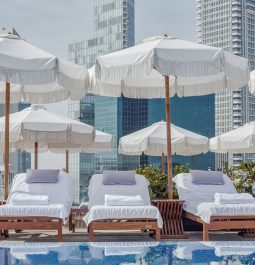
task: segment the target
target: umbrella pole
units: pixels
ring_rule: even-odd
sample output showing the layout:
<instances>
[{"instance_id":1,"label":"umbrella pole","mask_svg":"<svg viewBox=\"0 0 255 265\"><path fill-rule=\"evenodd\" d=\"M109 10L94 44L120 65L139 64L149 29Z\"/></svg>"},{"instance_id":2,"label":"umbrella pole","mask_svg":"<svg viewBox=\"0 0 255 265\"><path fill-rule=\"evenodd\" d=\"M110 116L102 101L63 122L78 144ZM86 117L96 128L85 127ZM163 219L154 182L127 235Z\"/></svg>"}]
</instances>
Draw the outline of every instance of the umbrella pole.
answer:
<instances>
[{"instance_id":1,"label":"umbrella pole","mask_svg":"<svg viewBox=\"0 0 255 265\"><path fill-rule=\"evenodd\" d=\"M70 151L66 150L66 172L69 173L69 152Z\"/></svg>"},{"instance_id":2,"label":"umbrella pole","mask_svg":"<svg viewBox=\"0 0 255 265\"><path fill-rule=\"evenodd\" d=\"M165 97L166 117L166 123L167 143L167 160L168 180L168 198L171 199L173 198L172 183L172 161L171 142L171 127L170 106L170 91L169 76L164 76L165 78Z\"/></svg>"},{"instance_id":3,"label":"umbrella pole","mask_svg":"<svg viewBox=\"0 0 255 265\"><path fill-rule=\"evenodd\" d=\"M5 150L4 163L5 167L4 172L4 199L6 200L8 196L8 192L9 190L8 186L9 182L9 139L10 121L10 83L8 82L6 82L6 87L5 106Z\"/></svg>"},{"instance_id":4,"label":"umbrella pole","mask_svg":"<svg viewBox=\"0 0 255 265\"><path fill-rule=\"evenodd\" d=\"M165 174L165 155L166 154L162 153L161 161L162 165L161 164L162 168L162 174Z\"/></svg>"},{"instance_id":5,"label":"umbrella pole","mask_svg":"<svg viewBox=\"0 0 255 265\"><path fill-rule=\"evenodd\" d=\"M34 148L35 146L34 151L34 169L38 169L38 142L35 142L35 144Z\"/></svg>"}]
</instances>

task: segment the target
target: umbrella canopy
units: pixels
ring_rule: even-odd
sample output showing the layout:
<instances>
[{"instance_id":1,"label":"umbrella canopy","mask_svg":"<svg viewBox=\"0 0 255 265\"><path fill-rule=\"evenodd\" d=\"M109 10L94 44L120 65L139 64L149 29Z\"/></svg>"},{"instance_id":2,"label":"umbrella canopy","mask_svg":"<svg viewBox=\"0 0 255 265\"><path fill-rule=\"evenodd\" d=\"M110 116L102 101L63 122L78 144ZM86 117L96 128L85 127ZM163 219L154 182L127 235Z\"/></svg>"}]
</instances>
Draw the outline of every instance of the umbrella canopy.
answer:
<instances>
[{"instance_id":1,"label":"umbrella canopy","mask_svg":"<svg viewBox=\"0 0 255 265\"><path fill-rule=\"evenodd\" d=\"M89 85L89 77L88 72L84 67L73 64L73 63L61 60L55 56L36 47L17 35L4 33L6 34L0 34L0 103L4 103L6 90L5 85L7 81L11 84L10 99L11 103L17 103L24 99L25 102L36 103L47 103L61 101L69 98L72 100L77 100L85 95Z\"/></svg>"},{"instance_id":2,"label":"umbrella canopy","mask_svg":"<svg viewBox=\"0 0 255 265\"><path fill-rule=\"evenodd\" d=\"M172 198L172 170L170 116L170 95L192 96L203 95L223 91L231 91L247 84L249 80L250 76L248 60L229 53L220 48L211 47L166 36L161 37L153 37L146 40L141 44L113 53L98 57L95 66L95 80L91 86L91 92L95 94L110 96L118 96L122 95L134 98L155 98L166 97L166 126L167 144L168 186L168 190L169 198ZM162 81L162 87L154 84L155 75L161 75ZM141 85L144 80L146 86Z\"/></svg>"},{"instance_id":3,"label":"umbrella canopy","mask_svg":"<svg viewBox=\"0 0 255 265\"><path fill-rule=\"evenodd\" d=\"M94 93L106 96L123 96L134 98L165 98L164 80L161 75L170 76L171 95L186 96L193 96L204 95L224 91L231 91L241 87L247 84L249 80L249 71L248 60L225 51L223 49L203 45L171 37L153 37L145 40L142 44L113 53L101 56L96 59L95 70L90 69L90 76L92 77L90 90Z\"/></svg>"},{"instance_id":4,"label":"umbrella canopy","mask_svg":"<svg viewBox=\"0 0 255 265\"><path fill-rule=\"evenodd\" d=\"M161 156L163 153L167 153L166 123L162 121L153 124L150 126L120 138L119 145L119 153L129 155L139 155L144 154L152 156ZM187 130L176 126L171 123L171 134L172 154L182 155L187 156L192 155L196 155L201 153L205 153L209 151L209 139L206 137Z\"/></svg>"},{"instance_id":5,"label":"umbrella canopy","mask_svg":"<svg viewBox=\"0 0 255 265\"><path fill-rule=\"evenodd\" d=\"M22 99L27 102L34 103L44 103L55 102L69 98L72 99L78 99L85 95L88 83L88 73L83 67L75 65L71 63L60 60L55 56L40 49L32 45L19 36L14 29L3 29L0 33L0 102L5 102L5 146L4 150L5 158L5 174L4 181L5 185L4 198L8 197L9 158L9 129L10 103L18 102Z\"/></svg>"},{"instance_id":6,"label":"umbrella canopy","mask_svg":"<svg viewBox=\"0 0 255 265\"><path fill-rule=\"evenodd\" d=\"M35 158L35 169L38 165L38 149L43 148L46 150L52 146L56 146L64 148L74 147L84 147L88 145L90 146L94 143L95 135L95 131L94 127L66 117L59 115L47 110L45 106L39 105L32 105L32 106L21 111L10 115L10 148L19 148L25 150L31 151L34 146ZM0 117L0 143L2 146L4 142L5 126L5 117Z\"/></svg>"},{"instance_id":7,"label":"umbrella canopy","mask_svg":"<svg viewBox=\"0 0 255 265\"><path fill-rule=\"evenodd\" d=\"M241 127L238 128L218 136L214 137L210 139L210 151L220 153L254 153L255 151L255 122L250 122Z\"/></svg>"},{"instance_id":8,"label":"umbrella canopy","mask_svg":"<svg viewBox=\"0 0 255 265\"><path fill-rule=\"evenodd\" d=\"M78 152L91 153L95 153L108 152L112 151L113 143L114 145L114 140L113 135L100 131L96 130L95 133L95 139L93 143L92 144L80 145L69 144L64 146L60 144L49 144L48 147L49 150L56 153L63 153L67 149L72 153Z\"/></svg>"},{"instance_id":9,"label":"umbrella canopy","mask_svg":"<svg viewBox=\"0 0 255 265\"><path fill-rule=\"evenodd\" d=\"M31 143L38 142L40 143L41 147L47 147L48 144L58 144L61 146L67 144L81 146L90 145L94 143L95 135L95 131L94 127L69 118L54 113L48 110L45 106L39 105L32 105L32 106L21 111L10 115L10 147L25 149L31 147ZM0 117L0 141L2 145L4 143L5 117Z\"/></svg>"}]
</instances>

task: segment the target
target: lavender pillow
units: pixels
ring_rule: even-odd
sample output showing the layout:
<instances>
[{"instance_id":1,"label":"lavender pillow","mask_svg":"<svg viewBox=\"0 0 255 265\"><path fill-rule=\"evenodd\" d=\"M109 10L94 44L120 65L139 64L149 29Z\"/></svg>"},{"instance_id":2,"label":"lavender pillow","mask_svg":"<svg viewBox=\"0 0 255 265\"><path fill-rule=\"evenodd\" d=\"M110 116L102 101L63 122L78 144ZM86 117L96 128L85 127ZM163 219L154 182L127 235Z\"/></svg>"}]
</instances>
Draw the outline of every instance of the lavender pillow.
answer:
<instances>
[{"instance_id":1,"label":"lavender pillow","mask_svg":"<svg viewBox=\"0 0 255 265\"><path fill-rule=\"evenodd\" d=\"M27 174L26 179L26 183L57 183L58 181L59 170L41 169L27 169L26 174Z\"/></svg>"},{"instance_id":2,"label":"lavender pillow","mask_svg":"<svg viewBox=\"0 0 255 265\"><path fill-rule=\"evenodd\" d=\"M135 175L135 171L103 171L103 184L106 185L134 185L136 184Z\"/></svg>"},{"instance_id":3,"label":"lavender pillow","mask_svg":"<svg viewBox=\"0 0 255 265\"><path fill-rule=\"evenodd\" d=\"M223 178L223 174L222 172L214 171L210 171L194 170L190 170L190 171L192 178L192 182L193 184L202 185L224 185L225 183Z\"/></svg>"}]
</instances>

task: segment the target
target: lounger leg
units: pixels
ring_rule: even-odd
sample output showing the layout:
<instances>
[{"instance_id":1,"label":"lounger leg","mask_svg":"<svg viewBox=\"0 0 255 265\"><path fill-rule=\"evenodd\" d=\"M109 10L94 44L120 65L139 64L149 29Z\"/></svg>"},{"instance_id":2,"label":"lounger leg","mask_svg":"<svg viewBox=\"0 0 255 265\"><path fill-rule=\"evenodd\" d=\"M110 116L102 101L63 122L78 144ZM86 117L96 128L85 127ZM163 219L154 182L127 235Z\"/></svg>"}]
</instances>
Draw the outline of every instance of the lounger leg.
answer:
<instances>
[{"instance_id":1,"label":"lounger leg","mask_svg":"<svg viewBox=\"0 0 255 265\"><path fill-rule=\"evenodd\" d=\"M59 219L58 224L58 241L61 241L59 242L63 241L62 230L62 223L63 223L62 219Z\"/></svg>"},{"instance_id":2,"label":"lounger leg","mask_svg":"<svg viewBox=\"0 0 255 265\"><path fill-rule=\"evenodd\" d=\"M160 232L161 234L161 232L159 228L158 227L155 231L156 240L159 241L160 241L161 236Z\"/></svg>"},{"instance_id":3,"label":"lounger leg","mask_svg":"<svg viewBox=\"0 0 255 265\"><path fill-rule=\"evenodd\" d=\"M72 226L72 213L70 213L69 218L69 231L72 231L73 227Z\"/></svg>"},{"instance_id":4,"label":"lounger leg","mask_svg":"<svg viewBox=\"0 0 255 265\"><path fill-rule=\"evenodd\" d=\"M203 241L208 241L209 240L209 236L208 225L204 223L203 224Z\"/></svg>"},{"instance_id":5,"label":"lounger leg","mask_svg":"<svg viewBox=\"0 0 255 265\"><path fill-rule=\"evenodd\" d=\"M4 235L7 239L9 236L9 230L4 230Z\"/></svg>"},{"instance_id":6,"label":"lounger leg","mask_svg":"<svg viewBox=\"0 0 255 265\"><path fill-rule=\"evenodd\" d=\"M94 242L94 229L92 224L89 224L88 230L89 234L89 242Z\"/></svg>"}]
</instances>

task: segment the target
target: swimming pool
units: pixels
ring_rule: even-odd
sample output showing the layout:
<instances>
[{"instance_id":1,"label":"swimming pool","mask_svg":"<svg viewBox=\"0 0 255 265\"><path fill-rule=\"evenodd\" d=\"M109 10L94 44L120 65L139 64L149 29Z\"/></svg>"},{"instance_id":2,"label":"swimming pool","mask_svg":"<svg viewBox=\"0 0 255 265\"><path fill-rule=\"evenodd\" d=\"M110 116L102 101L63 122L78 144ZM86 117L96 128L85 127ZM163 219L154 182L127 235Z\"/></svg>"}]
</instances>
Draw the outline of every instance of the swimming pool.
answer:
<instances>
[{"instance_id":1,"label":"swimming pool","mask_svg":"<svg viewBox=\"0 0 255 265\"><path fill-rule=\"evenodd\" d=\"M250 265L255 264L255 241L241 242L190 242L168 243L146 242L137 242L79 243L42 243L0 242L0 250L1 260L0 264L7 265L86 265L154 265L177 264L208 264L212 265L221 264L241 264Z\"/></svg>"}]
</instances>

